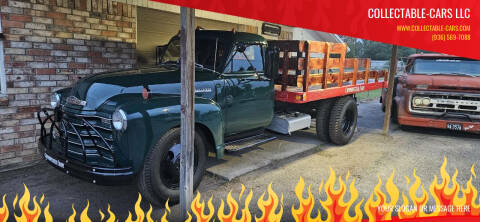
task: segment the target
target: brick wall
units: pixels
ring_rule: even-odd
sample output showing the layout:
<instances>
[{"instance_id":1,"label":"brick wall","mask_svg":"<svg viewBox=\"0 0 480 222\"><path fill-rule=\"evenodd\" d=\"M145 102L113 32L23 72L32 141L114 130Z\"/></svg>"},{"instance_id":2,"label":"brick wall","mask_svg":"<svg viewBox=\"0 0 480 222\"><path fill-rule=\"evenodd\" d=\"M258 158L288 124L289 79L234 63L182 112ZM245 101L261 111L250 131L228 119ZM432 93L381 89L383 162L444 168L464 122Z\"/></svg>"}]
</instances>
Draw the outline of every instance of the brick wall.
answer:
<instances>
[{"instance_id":1,"label":"brick wall","mask_svg":"<svg viewBox=\"0 0 480 222\"><path fill-rule=\"evenodd\" d=\"M16 167L31 163L39 158L37 146L39 130L35 113L43 107L48 106L51 93L61 88L68 87L77 80L89 74L115 69L130 68L136 64L136 6L105 0L30 0L24 1L0 0L0 13L2 20L3 31L6 37L4 42L5 62L8 101L0 103L0 170Z\"/></svg>"}]
</instances>

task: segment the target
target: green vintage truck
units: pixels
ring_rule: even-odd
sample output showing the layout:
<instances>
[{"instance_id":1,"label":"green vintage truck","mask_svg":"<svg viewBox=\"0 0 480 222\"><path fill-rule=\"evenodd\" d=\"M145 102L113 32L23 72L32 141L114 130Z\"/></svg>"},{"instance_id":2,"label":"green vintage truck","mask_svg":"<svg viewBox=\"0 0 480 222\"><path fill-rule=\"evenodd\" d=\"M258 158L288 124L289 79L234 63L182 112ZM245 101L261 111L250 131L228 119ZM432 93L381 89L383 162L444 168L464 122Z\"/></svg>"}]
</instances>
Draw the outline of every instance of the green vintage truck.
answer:
<instances>
[{"instance_id":1,"label":"green vintage truck","mask_svg":"<svg viewBox=\"0 0 480 222\"><path fill-rule=\"evenodd\" d=\"M369 60L345 59L346 44L303 41L267 41L260 35L230 31L196 30L195 112L194 187L198 186L205 171L208 153L213 153L221 159L226 151L234 151L266 142L276 138L262 133L266 128L279 133L289 134L296 130L310 127L311 119L316 119L317 136L324 141L342 145L351 139L356 127L357 109L354 94L363 91L381 88L385 82L380 81L386 72L369 70ZM41 150L46 160L55 167L73 176L79 177L93 183L113 185L137 180L140 193L155 205L169 199L171 203L179 200L180 124L180 73L179 66L180 41L179 36L174 36L162 50L159 63L154 67L116 71L91 75L78 81L73 87L60 90L51 95L51 109L44 109L37 114L41 125Z\"/></svg>"}]
</instances>

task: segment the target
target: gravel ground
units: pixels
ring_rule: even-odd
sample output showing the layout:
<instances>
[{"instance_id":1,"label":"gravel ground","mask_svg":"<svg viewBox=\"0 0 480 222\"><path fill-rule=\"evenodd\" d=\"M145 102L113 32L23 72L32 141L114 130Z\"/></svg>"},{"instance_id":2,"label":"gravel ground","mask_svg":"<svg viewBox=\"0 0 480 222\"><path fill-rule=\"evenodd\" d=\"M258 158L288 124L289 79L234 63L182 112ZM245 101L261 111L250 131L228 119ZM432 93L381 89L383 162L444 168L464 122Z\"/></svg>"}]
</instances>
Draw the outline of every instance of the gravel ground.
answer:
<instances>
[{"instance_id":1,"label":"gravel ground","mask_svg":"<svg viewBox=\"0 0 480 222\"><path fill-rule=\"evenodd\" d=\"M288 159L240 177L228 182L206 175L199 188L203 199L213 196L213 200L216 210L220 205L220 198L225 200L230 190L234 198L238 197L242 184L248 189L252 189L254 195L249 207L253 215L260 216L256 203L270 182L276 194L283 195L283 220L292 221L291 210L293 205L297 208L298 200L294 192L297 183L301 176L307 185L311 184L317 210L319 199L325 200L325 195L319 195L318 188L322 181L326 181L330 174L330 167L335 171L336 175L344 177L350 171L350 179L355 178L355 186L359 192L359 199L368 199L379 177L385 182L394 169L395 171L394 182L401 192L409 193L405 177L407 176L413 180L413 170L422 179L422 183L427 191L435 175L440 176L440 168L445 156L448 160L447 171L452 175L458 169L457 181L463 186L469 178L472 164L478 165L480 154L480 142L479 135L465 134L454 134L448 131L419 128L401 130L394 125L389 136L382 136L381 131L384 115L380 109L380 104L376 100L361 103L359 107L360 116L356 135L350 144L344 146L320 145L315 153L292 159ZM105 212L108 204L122 221L128 216L128 211L132 211L138 196L135 185L119 186L98 186L73 178L58 171L43 162L37 166L0 174L0 194L5 194L10 207L16 194L23 195L23 184L27 185L33 195L45 195L44 207L49 201L52 214L57 220L65 220L72 212L71 208L73 203L78 215L89 200L90 204L89 216L98 221L98 208ZM178 206L173 206L169 219L176 220L178 213ZM163 214L164 209L155 209L152 215L158 220ZM300 133L309 133L314 137L314 129ZM148 204L142 203L143 209L148 209ZM478 178L473 184L479 187Z\"/></svg>"}]
</instances>

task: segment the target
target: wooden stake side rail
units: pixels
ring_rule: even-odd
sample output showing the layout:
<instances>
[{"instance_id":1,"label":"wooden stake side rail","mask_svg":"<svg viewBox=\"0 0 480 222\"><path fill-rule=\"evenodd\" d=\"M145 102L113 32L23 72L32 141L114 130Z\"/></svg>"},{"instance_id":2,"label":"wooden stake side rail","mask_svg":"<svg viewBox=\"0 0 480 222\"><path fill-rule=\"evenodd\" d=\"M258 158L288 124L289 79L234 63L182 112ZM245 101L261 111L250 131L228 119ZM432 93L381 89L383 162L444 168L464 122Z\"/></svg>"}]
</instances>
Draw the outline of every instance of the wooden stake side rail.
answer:
<instances>
[{"instance_id":1,"label":"wooden stake side rail","mask_svg":"<svg viewBox=\"0 0 480 222\"><path fill-rule=\"evenodd\" d=\"M285 40L279 41L269 41L269 45L275 47L280 51L279 68L279 77L275 81L275 92L276 100L291 103L304 103L352 94L360 92L378 89L383 87L385 78L388 72L385 70L370 70L370 59L358 58L345 58L347 47L345 43L336 43L313 41Z\"/></svg>"}]
</instances>

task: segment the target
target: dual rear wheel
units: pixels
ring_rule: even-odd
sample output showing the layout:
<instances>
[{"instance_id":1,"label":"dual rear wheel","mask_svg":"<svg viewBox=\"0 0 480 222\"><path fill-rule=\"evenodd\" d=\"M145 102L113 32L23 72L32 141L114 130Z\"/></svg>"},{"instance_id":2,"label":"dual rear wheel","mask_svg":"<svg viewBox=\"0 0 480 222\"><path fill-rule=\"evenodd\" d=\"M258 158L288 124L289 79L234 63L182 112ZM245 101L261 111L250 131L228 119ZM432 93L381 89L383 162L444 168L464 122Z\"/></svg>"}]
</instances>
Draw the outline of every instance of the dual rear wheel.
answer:
<instances>
[{"instance_id":1,"label":"dual rear wheel","mask_svg":"<svg viewBox=\"0 0 480 222\"><path fill-rule=\"evenodd\" d=\"M345 145L350 141L354 134L356 128L358 115L357 106L355 99L349 96L325 101L317 108L316 123L316 128L317 136L321 141L328 142L339 145Z\"/></svg>"}]
</instances>

